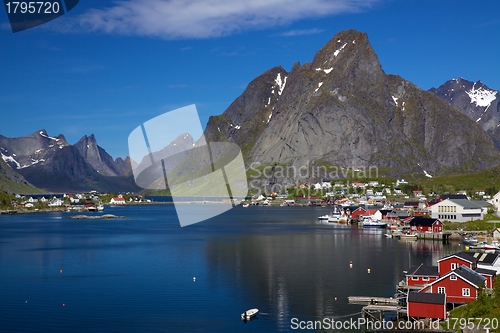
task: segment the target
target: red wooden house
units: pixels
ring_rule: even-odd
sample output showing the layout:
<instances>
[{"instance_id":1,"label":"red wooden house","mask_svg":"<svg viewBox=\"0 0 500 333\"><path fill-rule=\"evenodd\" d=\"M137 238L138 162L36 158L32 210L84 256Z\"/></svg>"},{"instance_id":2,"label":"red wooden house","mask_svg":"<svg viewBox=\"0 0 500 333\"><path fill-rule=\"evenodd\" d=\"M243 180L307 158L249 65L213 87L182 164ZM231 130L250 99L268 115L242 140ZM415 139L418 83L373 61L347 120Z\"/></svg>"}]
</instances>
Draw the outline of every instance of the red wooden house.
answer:
<instances>
[{"instance_id":1,"label":"red wooden house","mask_svg":"<svg viewBox=\"0 0 500 333\"><path fill-rule=\"evenodd\" d=\"M419 318L446 319L446 313L447 315L446 306L446 294L437 294L425 293L409 292L407 298L407 312L408 317Z\"/></svg>"},{"instance_id":2,"label":"red wooden house","mask_svg":"<svg viewBox=\"0 0 500 333\"><path fill-rule=\"evenodd\" d=\"M443 227L442 223L439 219L420 217L422 216L415 216L410 222L410 231L412 232L427 233L439 233L443 231Z\"/></svg>"},{"instance_id":3,"label":"red wooden house","mask_svg":"<svg viewBox=\"0 0 500 333\"><path fill-rule=\"evenodd\" d=\"M359 207L353 211L352 212L350 215L350 218L354 220L357 219L358 219L359 216L364 216L367 210L366 209L362 207Z\"/></svg>"},{"instance_id":4,"label":"red wooden house","mask_svg":"<svg viewBox=\"0 0 500 333\"><path fill-rule=\"evenodd\" d=\"M478 273L463 265L462 266L441 276L440 278L420 290L420 292L431 293L446 294L447 303L466 303L474 301L477 297L479 287L485 285L486 279Z\"/></svg>"},{"instance_id":5,"label":"red wooden house","mask_svg":"<svg viewBox=\"0 0 500 333\"><path fill-rule=\"evenodd\" d=\"M437 266L424 266L422 263L418 266L414 266L409 269L406 275L406 285L410 287L423 287L433 282L439 278L439 275Z\"/></svg>"},{"instance_id":6,"label":"red wooden house","mask_svg":"<svg viewBox=\"0 0 500 333\"><path fill-rule=\"evenodd\" d=\"M496 272L497 271L488 269L480 268L479 267L474 270L486 279L485 286L487 288L488 288L492 289L494 285L496 282Z\"/></svg>"},{"instance_id":7,"label":"red wooden house","mask_svg":"<svg viewBox=\"0 0 500 333\"><path fill-rule=\"evenodd\" d=\"M467 267L472 270L475 270L476 268L477 259L473 257L473 256L469 254L464 252L459 252L461 253L456 253L442 258L437 261L439 275L441 276L463 265Z\"/></svg>"}]
</instances>

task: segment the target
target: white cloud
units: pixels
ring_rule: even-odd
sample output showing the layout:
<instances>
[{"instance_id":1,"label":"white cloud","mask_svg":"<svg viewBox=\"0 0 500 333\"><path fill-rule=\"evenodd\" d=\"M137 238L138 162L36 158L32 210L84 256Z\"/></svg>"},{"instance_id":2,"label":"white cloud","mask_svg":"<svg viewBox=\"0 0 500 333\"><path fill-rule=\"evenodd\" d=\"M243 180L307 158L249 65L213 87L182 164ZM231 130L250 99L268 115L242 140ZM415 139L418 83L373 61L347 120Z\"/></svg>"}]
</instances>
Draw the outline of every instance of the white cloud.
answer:
<instances>
[{"instance_id":1,"label":"white cloud","mask_svg":"<svg viewBox=\"0 0 500 333\"><path fill-rule=\"evenodd\" d=\"M314 28L315 29L306 29L292 30L288 31L278 34L279 36L286 37L291 37L307 35L316 34L323 32L323 30Z\"/></svg>"},{"instance_id":2,"label":"white cloud","mask_svg":"<svg viewBox=\"0 0 500 333\"><path fill-rule=\"evenodd\" d=\"M368 8L378 0L311 0L307 1L287 0L253 0L249 1L227 0L125 0L114 2L113 6L101 9L92 9L76 17L65 22L69 24L66 28L71 30L101 32L113 34L151 36L169 39L198 38L206 38L224 36L246 30L261 29L286 24L303 19L324 17L343 13L356 12Z\"/></svg>"}]
</instances>

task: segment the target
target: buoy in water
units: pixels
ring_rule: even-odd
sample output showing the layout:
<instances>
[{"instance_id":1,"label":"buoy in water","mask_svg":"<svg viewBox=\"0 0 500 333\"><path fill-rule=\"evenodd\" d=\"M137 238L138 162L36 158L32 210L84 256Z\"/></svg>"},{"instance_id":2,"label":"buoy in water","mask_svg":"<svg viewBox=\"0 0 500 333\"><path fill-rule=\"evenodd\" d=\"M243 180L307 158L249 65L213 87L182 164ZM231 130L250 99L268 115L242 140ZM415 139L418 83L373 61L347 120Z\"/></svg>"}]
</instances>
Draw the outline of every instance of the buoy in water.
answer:
<instances>
[{"instance_id":1,"label":"buoy in water","mask_svg":"<svg viewBox=\"0 0 500 333\"><path fill-rule=\"evenodd\" d=\"M61 268L59 272L62 273L63 271Z\"/></svg>"},{"instance_id":2,"label":"buoy in water","mask_svg":"<svg viewBox=\"0 0 500 333\"><path fill-rule=\"evenodd\" d=\"M196 281L196 277L193 277L193 281Z\"/></svg>"},{"instance_id":3,"label":"buoy in water","mask_svg":"<svg viewBox=\"0 0 500 333\"><path fill-rule=\"evenodd\" d=\"M371 273L371 271L368 267L367 272L370 273Z\"/></svg>"},{"instance_id":4,"label":"buoy in water","mask_svg":"<svg viewBox=\"0 0 500 333\"><path fill-rule=\"evenodd\" d=\"M352 268L353 266L352 261L350 261L349 267Z\"/></svg>"}]
</instances>

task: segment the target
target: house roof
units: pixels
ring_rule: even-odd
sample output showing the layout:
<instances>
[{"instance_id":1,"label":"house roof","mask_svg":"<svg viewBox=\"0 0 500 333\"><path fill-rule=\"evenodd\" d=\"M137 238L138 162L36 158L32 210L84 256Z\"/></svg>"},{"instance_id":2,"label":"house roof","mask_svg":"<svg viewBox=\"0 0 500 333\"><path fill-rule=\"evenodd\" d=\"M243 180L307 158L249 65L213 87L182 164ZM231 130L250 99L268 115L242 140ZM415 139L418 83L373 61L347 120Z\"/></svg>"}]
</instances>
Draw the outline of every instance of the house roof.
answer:
<instances>
[{"instance_id":1,"label":"house roof","mask_svg":"<svg viewBox=\"0 0 500 333\"><path fill-rule=\"evenodd\" d=\"M457 276L469 284L477 288L482 284L485 284L486 278L482 276L478 273L470 269L463 265L458 268L454 270L447 273L431 283L426 287L419 292L421 292L438 283L452 275L452 274Z\"/></svg>"},{"instance_id":2,"label":"house roof","mask_svg":"<svg viewBox=\"0 0 500 333\"><path fill-rule=\"evenodd\" d=\"M410 225L415 226L413 225L432 226L436 221L440 221L437 219L431 218L427 218L420 216L414 216L410 222Z\"/></svg>"},{"instance_id":3,"label":"house roof","mask_svg":"<svg viewBox=\"0 0 500 333\"><path fill-rule=\"evenodd\" d=\"M477 259L473 257L470 253L471 252L461 252L453 254L444 257L436 261L439 262L449 259L453 257L457 257L471 263L476 263L477 261Z\"/></svg>"},{"instance_id":4,"label":"house roof","mask_svg":"<svg viewBox=\"0 0 500 333\"><path fill-rule=\"evenodd\" d=\"M486 279L478 273L463 265L446 275L448 275L454 273L459 276L475 285L476 286L478 286L486 281Z\"/></svg>"},{"instance_id":5,"label":"house roof","mask_svg":"<svg viewBox=\"0 0 500 333\"><path fill-rule=\"evenodd\" d=\"M407 275L410 276L434 276L438 277L439 275L437 266L426 266L422 264L418 265L420 266L412 266L408 271Z\"/></svg>"},{"instance_id":6,"label":"house roof","mask_svg":"<svg viewBox=\"0 0 500 333\"><path fill-rule=\"evenodd\" d=\"M415 292L412 292L408 293L408 302L420 303L435 304L446 304L446 294L442 293L443 294L433 293L429 293L421 292L423 293Z\"/></svg>"},{"instance_id":7,"label":"house roof","mask_svg":"<svg viewBox=\"0 0 500 333\"><path fill-rule=\"evenodd\" d=\"M479 268L479 267L475 269L475 273L476 272L482 275L495 276L496 276L496 270L491 270L483 268Z\"/></svg>"},{"instance_id":8,"label":"house roof","mask_svg":"<svg viewBox=\"0 0 500 333\"><path fill-rule=\"evenodd\" d=\"M458 205L463 207L465 209L477 209L482 207L473 202L466 199L448 199L452 202Z\"/></svg>"},{"instance_id":9,"label":"house roof","mask_svg":"<svg viewBox=\"0 0 500 333\"><path fill-rule=\"evenodd\" d=\"M498 254L492 253L469 252L464 252L477 259L477 263L479 264L492 265L495 263L499 256Z\"/></svg>"},{"instance_id":10,"label":"house roof","mask_svg":"<svg viewBox=\"0 0 500 333\"><path fill-rule=\"evenodd\" d=\"M481 207L487 207L491 206L491 204L483 200L471 200L472 203L476 204Z\"/></svg>"}]
</instances>

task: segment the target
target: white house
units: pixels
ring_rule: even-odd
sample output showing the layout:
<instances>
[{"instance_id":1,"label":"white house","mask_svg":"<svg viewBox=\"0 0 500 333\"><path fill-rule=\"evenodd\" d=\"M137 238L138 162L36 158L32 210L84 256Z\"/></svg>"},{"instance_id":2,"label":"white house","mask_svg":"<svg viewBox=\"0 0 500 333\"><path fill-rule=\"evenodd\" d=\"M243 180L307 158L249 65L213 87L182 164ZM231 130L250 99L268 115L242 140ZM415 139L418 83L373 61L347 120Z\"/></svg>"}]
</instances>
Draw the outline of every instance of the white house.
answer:
<instances>
[{"instance_id":1,"label":"white house","mask_svg":"<svg viewBox=\"0 0 500 333\"><path fill-rule=\"evenodd\" d=\"M62 200L58 198L53 198L49 204L48 205L48 206L53 207L58 207L63 205L64 204L63 200Z\"/></svg>"},{"instance_id":2,"label":"white house","mask_svg":"<svg viewBox=\"0 0 500 333\"><path fill-rule=\"evenodd\" d=\"M493 238L497 240L500 240L500 228L496 228L493 232ZM499 262L500 264L500 261Z\"/></svg>"},{"instance_id":3,"label":"white house","mask_svg":"<svg viewBox=\"0 0 500 333\"><path fill-rule=\"evenodd\" d=\"M430 207L431 215L432 218L454 222L463 222L481 219L483 218L486 212L486 207L478 202L473 202L466 199L447 199L437 203Z\"/></svg>"},{"instance_id":4,"label":"white house","mask_svg":"<svg viewBox=\"0 0 500 333\"><path fill-rule=\"evenodd\" d=\"M110 204L125 204L126 202L124 198L122 197L115 197L110 200Z\"/></svg>"},{"instance_id":5,"label":"white house","mask_svg":"<svg viewBox=\"0 0 500 333\"><path fill-rule=\"evenodd\" d=\"M491 204L492 204L497 212L500 212L500 191L494 195L490 200L487 201Z\"/></svg>"}]
</instances>

